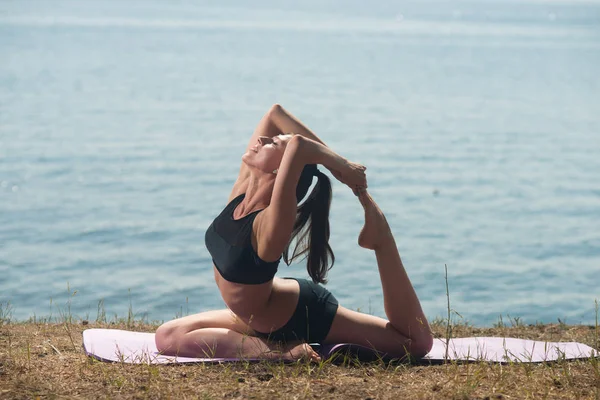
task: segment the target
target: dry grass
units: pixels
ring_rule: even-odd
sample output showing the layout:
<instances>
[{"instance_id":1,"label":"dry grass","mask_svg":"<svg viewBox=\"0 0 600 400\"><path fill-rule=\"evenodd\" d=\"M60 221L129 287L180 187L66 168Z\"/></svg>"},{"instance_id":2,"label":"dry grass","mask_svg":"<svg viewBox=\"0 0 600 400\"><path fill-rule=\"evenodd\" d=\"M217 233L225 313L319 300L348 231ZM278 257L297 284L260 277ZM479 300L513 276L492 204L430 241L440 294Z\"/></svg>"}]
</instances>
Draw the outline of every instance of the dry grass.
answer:
<instances>
[{"instance_id":1,"label":"dry grass","mask_svg":"<svg viewBox=\"0 0 600 400\"><path fill-rule=\"evenodd\" d=\"M82 347L82 330L93 327L115 328L150 332L156 329L156 325L134 321L130 318L113 323L78 321L62 314L61 322L35 321L14 324L0 315L0 399L51 398L170 398L175 399L198 398L202 399L269 398L300 399L310 398L383 399L421 398L428 399L492 399L539 398L600 399L600 362L596 359L568 362L502 365L481 363L420 366L402 364L388 365L381 363L338 365L327 362L316 364L246 363L206 365L136 365L99 362L85 356ZM453 337L478 336L502 336L551 341L577 341L598 348L598 326L570 326L559 324L525 326L517 319L511 319L507 327L502 322L493 328L477 328L462 324L451 327ZM447 320L433 322L435 336L445 337L448 331Z\"/></svg>"}]
</instances>

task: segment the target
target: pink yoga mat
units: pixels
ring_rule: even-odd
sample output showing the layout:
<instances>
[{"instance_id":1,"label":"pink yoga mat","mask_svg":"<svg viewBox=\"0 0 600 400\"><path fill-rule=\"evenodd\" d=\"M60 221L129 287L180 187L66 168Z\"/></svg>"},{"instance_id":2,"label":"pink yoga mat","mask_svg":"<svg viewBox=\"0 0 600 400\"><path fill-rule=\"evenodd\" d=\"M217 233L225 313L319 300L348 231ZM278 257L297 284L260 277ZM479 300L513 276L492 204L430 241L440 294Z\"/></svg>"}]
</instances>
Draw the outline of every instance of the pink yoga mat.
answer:
<instances>
[{"instance_id":1,"label":"pink yoga mat","mask_svg":"<svg viewBox=\"0 0 600 400\"><path fill-rule=\"evenodd\" d=\"M514 362L545 362L561 360L585 359L592 357L600 357L600 353L587 345L574 342L546 342L511 338L489 337L451 338L448 350L448 359L460 362L479 361L509 363ZM112 362L158 364L181 363L213 363L242 361L238 358L194 358L165 356L158 353L155 345L154 334L110 329L88 329L83 332L83 345L87 355L102 361ZM335 354L351 354L362 360L370 360L379 358L388 359L385 355L376 353L365 347L349 344L321 345L318 350L325 359ZM446 341L442 339L435 339L432 351L417 362L432 363L444 362L446 354ZM258 361L256 358L244 361Z\"/></svg>"}]
</instances>

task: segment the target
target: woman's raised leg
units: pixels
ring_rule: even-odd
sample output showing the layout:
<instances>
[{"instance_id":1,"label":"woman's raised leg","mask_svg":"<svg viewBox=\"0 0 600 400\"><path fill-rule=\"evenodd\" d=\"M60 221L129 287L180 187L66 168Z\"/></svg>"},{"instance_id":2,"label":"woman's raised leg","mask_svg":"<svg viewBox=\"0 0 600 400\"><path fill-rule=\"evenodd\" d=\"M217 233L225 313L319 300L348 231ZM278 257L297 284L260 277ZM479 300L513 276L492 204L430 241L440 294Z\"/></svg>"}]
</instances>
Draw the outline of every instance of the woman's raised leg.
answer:
<instances>
[{"instance_id":1,"label":"woman's raised leg","mask_svg":"<svg viewBox=\"0 0 600 400\"><path fill-rule=\"evenodd\" d=\"M173 356L207 358L255 358L278 359L294 359L307 358L315 360L319 359L318 355L309 345L300 343L291 343L281 346L258 337L252 329L228 309L200 313L173 320L163 324L156 330L155 339L158 351L163 354Z\"/></svg>"},{"instance_id":2,"label":"woman's raised leg","mask_svg":"<svg viewBox=\"0 0 600 400\"><path fill-rule=\"evenodd\" d=\"M428 322L402 263L393 235L384 215L366 190L362 190L357 193L365 213L365 224L359 236L359 246L375 251L383 292L385 313L389 321L376 317L356 312L340 307L337 313L326 341L331 342L347 341L372 347L377 350L399 356L409 352L414 356L424 356L431 348L433 340Z\"/></svg>"}]
</instances>

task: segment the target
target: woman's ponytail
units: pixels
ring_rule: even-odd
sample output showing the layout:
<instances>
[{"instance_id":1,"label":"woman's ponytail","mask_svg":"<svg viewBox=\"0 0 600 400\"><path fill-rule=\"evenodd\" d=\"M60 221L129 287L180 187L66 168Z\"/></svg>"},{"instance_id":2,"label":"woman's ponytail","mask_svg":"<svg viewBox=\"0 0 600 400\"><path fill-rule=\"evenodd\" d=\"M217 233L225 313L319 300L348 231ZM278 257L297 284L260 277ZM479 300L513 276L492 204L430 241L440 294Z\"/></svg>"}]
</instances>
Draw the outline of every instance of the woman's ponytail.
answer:
<instances>
[{"instance_id":1,"label":"woman's ponytail","mask_svg":"<svg viewBox=\"0 0 600 400\"><path fill-rule=\"evenodd\" d=\"M317 283L326 283L326 275L335 262L335 256L329 244L330 233L329 216L332 194L331 183L329 178L313 165L305 167L297 189L298 202L303 198L310 185L313 176L317 176L317 183L308 197L298 208L297 215L290 242L284 252L284 260L288 265L297 258L303 256L307 257L307 270L313 281ZM291 259L289 255L290 246L295 240L295 244ZM307 174L309 178L306 186Z\"/></svg>"}]
</instances>

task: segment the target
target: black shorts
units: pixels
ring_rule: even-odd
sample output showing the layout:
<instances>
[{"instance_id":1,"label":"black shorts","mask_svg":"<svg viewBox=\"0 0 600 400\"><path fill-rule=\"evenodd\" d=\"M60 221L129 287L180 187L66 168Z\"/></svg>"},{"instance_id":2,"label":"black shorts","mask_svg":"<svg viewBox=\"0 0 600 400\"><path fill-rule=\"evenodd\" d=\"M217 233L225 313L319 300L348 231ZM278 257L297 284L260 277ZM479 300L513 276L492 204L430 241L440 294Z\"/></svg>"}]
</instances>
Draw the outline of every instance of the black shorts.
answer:
<instances>
[{"instance_id":1,"label":"black shorts","mask_svg":"<svg viewBox=\"0 0 600 400\"><path fill-rule=\"evenodd\" d=\"M284 279L295 279L299 284L300 288L300 292L297 306L291 318L284 326L277 330L269 333L256 332L259 337L265 338L271 341L280 342L300 341L308 343L319 343L323 341L329 332L339 304L336 298L326 289L320 285L306 279L286 278Z\"/></svg>"}]
</instances>

